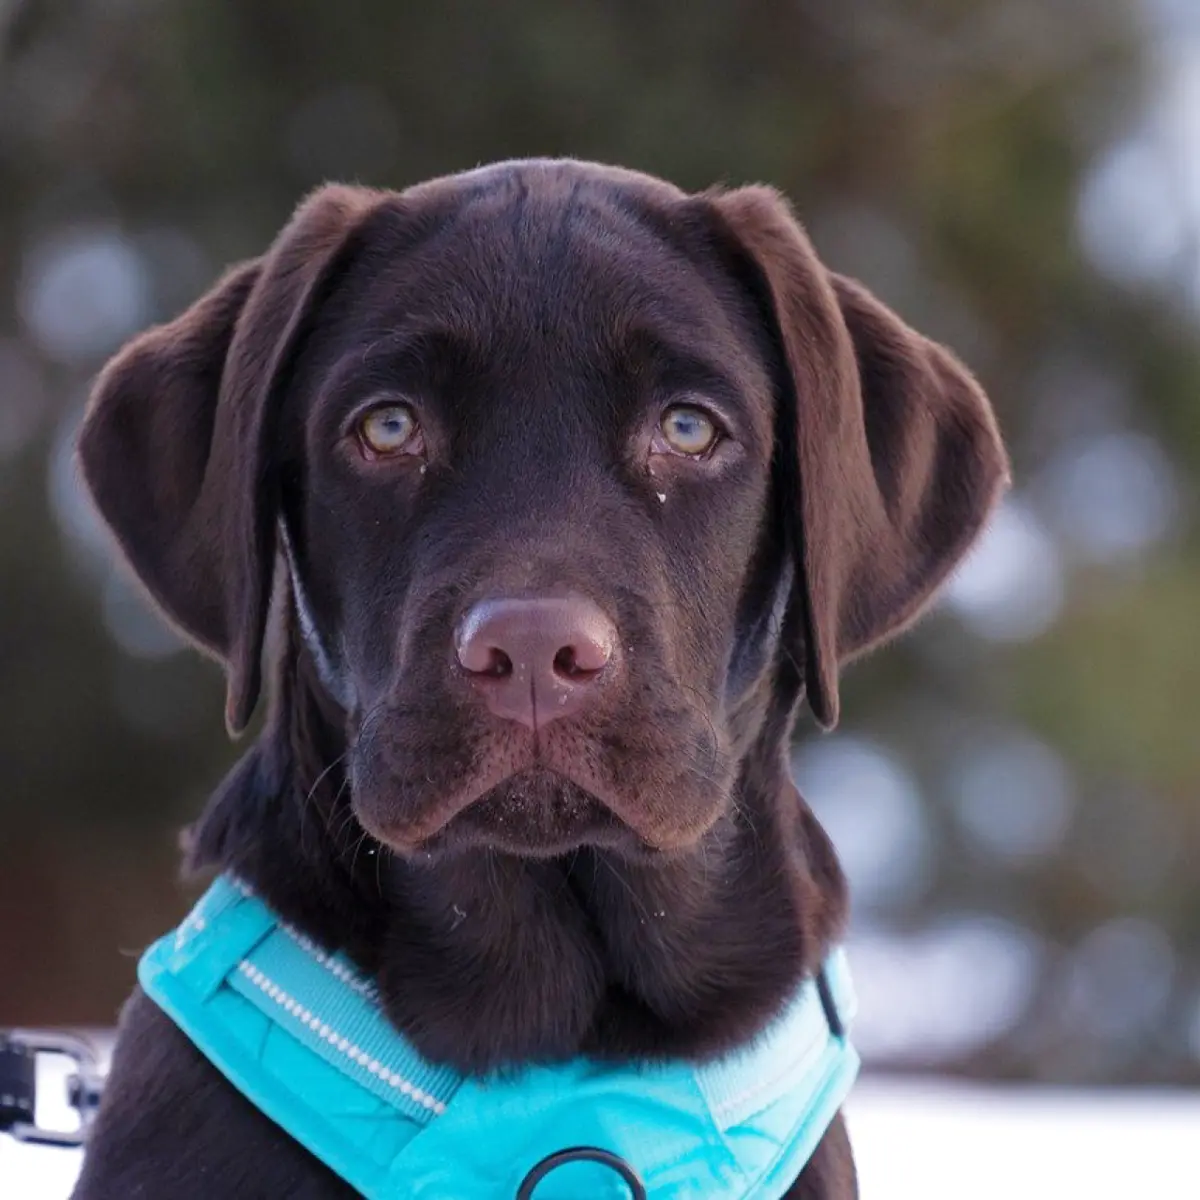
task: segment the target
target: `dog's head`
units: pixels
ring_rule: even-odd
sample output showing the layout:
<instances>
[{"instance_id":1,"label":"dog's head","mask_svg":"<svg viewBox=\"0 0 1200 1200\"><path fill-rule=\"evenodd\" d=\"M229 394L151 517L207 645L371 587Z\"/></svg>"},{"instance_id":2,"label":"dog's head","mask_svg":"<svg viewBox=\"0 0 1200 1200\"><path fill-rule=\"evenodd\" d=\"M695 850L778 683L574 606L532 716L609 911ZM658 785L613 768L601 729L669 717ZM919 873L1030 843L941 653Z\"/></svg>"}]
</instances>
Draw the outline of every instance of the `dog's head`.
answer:
<instances>
[{"instance_id":1,"label":"dog's head","mask_svg":"<svg viewBox=\"0 0 1200 1200\"><path fill-rule=\"evenodd\" d=\"M86 481L137 574L170 619L227 666L230 729L244 728L258 696L263 637L275 582L280 579L322 686L343 714L354 814L374 836L406 856L480 843L523 855L553 855L587 843L645 855L692 846L730 804L739 763L763 721L780 672L794 671L823 726L838 719L837 667L912 622L980 528L1006 476L1006 462L986 398L952 355L916 334L859 286L824 269L780 196L763 187L691 196L643 175L570 161L503 164L392 193L328 186L307 199L265 256L236 268L180 318L137 338L100 377L79 445Z\"/></svg>"}]
</instances>

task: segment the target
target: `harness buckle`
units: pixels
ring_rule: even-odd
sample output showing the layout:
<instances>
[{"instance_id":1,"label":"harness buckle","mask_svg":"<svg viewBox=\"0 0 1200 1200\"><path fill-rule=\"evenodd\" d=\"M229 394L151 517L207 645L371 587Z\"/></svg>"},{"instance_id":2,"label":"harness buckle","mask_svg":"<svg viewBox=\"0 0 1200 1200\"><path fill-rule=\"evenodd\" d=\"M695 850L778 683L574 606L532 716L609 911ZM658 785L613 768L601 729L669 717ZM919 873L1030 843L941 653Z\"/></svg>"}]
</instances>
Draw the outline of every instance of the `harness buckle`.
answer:
<instances>
[{"instance_id":1,"label":"harness buckle","mask_svg":"<svg viewBox=\"0 0 1200 1200\"><path fill-rule=\"evenodd\" d=\"M18 1140L28 1143L74 1148L83 1144L99 1103L103 1083L94 1049L84 1039L65 1034L13 1030L0 1032L0 1133L8 1133ZM37 1058L45 1055L55 1055L69 1058L76 1068L66 1079L67 1102L79 1115L79 1126L72 1130L56 1130L38 1124L36 1114L37 1080Z\"/></svg>"}]
</instances>

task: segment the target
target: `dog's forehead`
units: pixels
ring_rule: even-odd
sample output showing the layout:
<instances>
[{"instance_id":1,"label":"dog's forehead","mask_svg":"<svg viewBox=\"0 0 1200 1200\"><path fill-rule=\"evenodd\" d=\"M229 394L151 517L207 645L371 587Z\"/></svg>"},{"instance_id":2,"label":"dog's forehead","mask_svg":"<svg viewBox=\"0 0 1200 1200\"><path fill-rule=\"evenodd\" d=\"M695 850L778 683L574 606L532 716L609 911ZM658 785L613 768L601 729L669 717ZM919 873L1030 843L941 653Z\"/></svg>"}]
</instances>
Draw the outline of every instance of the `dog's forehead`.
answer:
<instances>
[{"instance_id":1,"label":"dog's forehead","mask_svg":"<svg viewBox=\"0 0 1200 1200\"><path fill-rule=\"evenodd\" d=\"M630 172L584 164L534 161L487 168L423 185L396 196L370 232L352 291L355 323L373 325L371 332L383 336L408 322L434 326L475 345L485 354L546 342L589 347L618 341L633 333L658 333L669 343L705 349L730 361L747 357L753 321L748 300L705 249L694 213L685 209L689 198L669 184Z\"/></svg>"}]
</instances>

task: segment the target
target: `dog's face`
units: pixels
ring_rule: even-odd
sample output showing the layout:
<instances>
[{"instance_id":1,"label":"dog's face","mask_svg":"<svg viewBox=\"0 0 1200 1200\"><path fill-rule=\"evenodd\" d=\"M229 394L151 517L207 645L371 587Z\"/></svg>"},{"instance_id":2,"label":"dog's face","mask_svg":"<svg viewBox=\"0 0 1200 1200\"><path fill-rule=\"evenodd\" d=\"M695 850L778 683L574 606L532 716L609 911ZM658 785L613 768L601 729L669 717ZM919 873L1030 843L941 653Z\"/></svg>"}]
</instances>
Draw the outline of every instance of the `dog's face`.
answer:
<instances>
[{"instance_id":1,"label":"dog's face","mask_svg":"<svg viewBox=\"0 0 1200 1200\"><path fill-rule=\"evenodd\" d=\"M282 552L299 628L330 697L344 710L353 811L364 828L403 855L430 855L478 844L537 857L593 843L636 857L688 849L730 807L738 769L781 664L800 663L813 709L826 725L835 720L837 662L878 642L914 617L978 530L1004 478L1004 459L985 400L960 366L856 287L822 268L782 203L764 188L696 198L646 177L580 163L506 164L394 194L329 188L307 202L268 255L237 270L179 320L136 341L103 375L82 441L83 466L98 502L147 586L176 622L230 667L232 725L244 725L258 688L258 659L277 550Z\"/></svg>"},{"instance_id":2,"label":"dog's face","mask_svg":"<svg viewBox=\"0 0 1200 1200\"><path fill-rule=\"evenodd\" d=\"M766 535L774 402L750 306L712 260L690 256L604 191L551 184L540 191L510 174L459 187L382 221L315 317L285 402L284 520L328 676L350 712L349 766L356 814L372 834L407 853L480 842L524 854L551 854L593 841L637 853L691 845L727 805L734 772L728 714L753 676L744 663L767 637L761 613L775 601L770 586L739 607L752 556Z\"/></svg>"}]
</instances>

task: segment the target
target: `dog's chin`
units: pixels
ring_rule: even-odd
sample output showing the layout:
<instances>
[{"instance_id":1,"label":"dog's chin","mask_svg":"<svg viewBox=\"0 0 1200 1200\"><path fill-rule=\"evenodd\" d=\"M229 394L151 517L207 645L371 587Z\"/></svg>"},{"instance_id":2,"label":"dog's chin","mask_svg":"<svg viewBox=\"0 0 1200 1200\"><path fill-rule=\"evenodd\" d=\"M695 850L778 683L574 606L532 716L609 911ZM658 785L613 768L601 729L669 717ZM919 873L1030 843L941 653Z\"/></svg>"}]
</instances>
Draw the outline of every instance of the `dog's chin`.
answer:
<instances>
[{"instance_id":1,"label":"dog's chin","mask_svg":"<svg viewBox=\"0 0 1200 1200\"><path fill-rule=\"evenodd\" d=\"M452 814L435 829L369 831L402 857L424 861L483 849L526 859L551 859L566 856L588 847L603 850L631 860L649 863L670 853L668 849L650 844L600 800L569 779L547 768L532 768L510 776Z\"/></svg>"}]
</instances>

